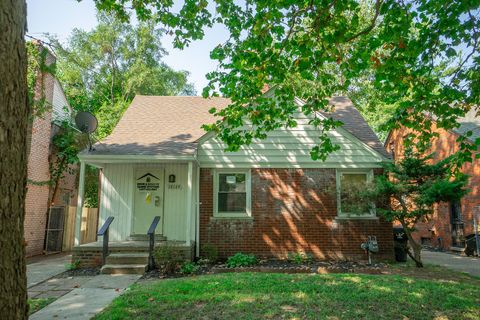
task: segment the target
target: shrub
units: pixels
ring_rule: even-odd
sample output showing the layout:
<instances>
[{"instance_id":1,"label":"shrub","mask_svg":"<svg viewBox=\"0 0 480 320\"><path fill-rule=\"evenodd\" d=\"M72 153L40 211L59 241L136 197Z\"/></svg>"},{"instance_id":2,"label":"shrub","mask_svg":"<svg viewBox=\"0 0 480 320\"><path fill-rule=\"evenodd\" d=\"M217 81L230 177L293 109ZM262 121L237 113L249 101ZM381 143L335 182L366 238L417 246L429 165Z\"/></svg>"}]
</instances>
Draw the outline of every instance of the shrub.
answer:
<instances>
[{"instance_id":1,"label":"shrub","mask_svg":"<svg viewBox=\"0 0 480 320\"><path fill-rule=\"evenodd\" d=\"M236 254L228 258L227 263L228 268L242 267L254 265L257 263L257 259L253 254L249 254L237 253Z\"/></svg>"},{"instance_id":2,"label":"shrub","mask_svg":"<svg viewBox=\"0 0 480 320\"><path fill-rule=\"evenodd\" d=\"M187 262L183 264L182 264L181 268L181 272L185 274L189 274L196 273L199 269L200 267L196 264L193 262Z\"/></svg>"},{"instance_id":3,"label":"shrub","mask_svg":"<svg viewBox=\"0 0 480 320\"><path fill-rule=\"evenodd\" d=\"M313 259L311 255L303 252L295 252L293 253L289 253L288 256L288 260L296 264L310 263Z\"/></svg>"},{"instance_id":4,"label":"shrub","mask_svg":"<svg viewBox=\"0 0 480 320\"><path fill-rule=\"evenodd\" d=\"M210 244L206 244L202 246L202 250L204 258L208 260L211 263L215 263L218 259L218 249L214 246Z\"/></svg>"},{"instance_id":5,"label":"shrub","mask_svg":"<svg viewBox=\"0 0 480 320\"><path fill-rule=\"evenodd\" d=\"M71 263L66 264L65 266L67 270L75 270L79 268L80 266L81 261L80 260L76 260Z\"/></svg>"},{"instance_id":6,"label":"shrub","mask_svg":"<svg viewBox=\"0 0 480 320\"><path fill-rule=\"evenodd\" d=\"M155 261L158 268L163 272L167 274L174 273L177 269L179 264L183 262L185 259L182 253L181 249L174 245L170 245L166 244L167 245L162 245L156 248L154 254Z\"/></svg>"}]
</instances>

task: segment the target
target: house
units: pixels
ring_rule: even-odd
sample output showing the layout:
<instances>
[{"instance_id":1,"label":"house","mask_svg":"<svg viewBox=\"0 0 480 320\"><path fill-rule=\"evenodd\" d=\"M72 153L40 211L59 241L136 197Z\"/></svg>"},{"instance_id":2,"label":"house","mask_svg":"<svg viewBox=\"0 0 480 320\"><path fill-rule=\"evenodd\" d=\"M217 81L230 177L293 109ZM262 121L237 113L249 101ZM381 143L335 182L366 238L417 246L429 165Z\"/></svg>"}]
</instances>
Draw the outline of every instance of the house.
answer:
<instances>
[{"instance_id":1,"label":"house","mask_svg":"<svg viewBox=\"0 0 480 320\"><path fill-rule=\"evenodd\" d=\"M111 135L93 146L93 151L83 151L79 156L81 163L78 209L82 207L82 180L85 164L101 168L100 227L109 216L114 217L109 234L111 248L123 246L129 241L143 239L154 217L159 215L162 219L155 232L165 240L182 244L196 256L201 256L205 245L214 246L223 258L240 251L267 257L284 257L293 252L305 252L322 259L346 259L365 258L365 253L360 247L370 234L376 236L380 247L379 258L388 259L393 255L392 225L370 210L360 215L349 215L347 200L342 201L335 191L340 184L365 183L382 172L382 163L389 160L386 150L349 99L342 97L331 98L330 104L335 105L335 111L318 115L337 118L345 125L329 133L335 143L340 144L341 149L331 154L325 162L312 161L310 151L317 141L319 133L316 128L308 124L309 119L298 112L298 126L294 128L280 128L270 133L267 138L242 147L236 152L224 152L225 146L213 133L205 133L201 128L202 124L212 123L214 119L208 111L211 107L222 108L229 104L229 99L176 96L136 96ZM73 259L88 265L101 263L100 242L75 247ZM297 98L299 108L303 102ZM266 95L274 94L272 89Z\"/></svg>"},{"instance_id":2,"label":"house","mask_svg":"<svg viewBox=\"0 0 480 320\"><path fill-rule=\"evenodd\" d=\"M434 207L434 211L428 221L417 223L416 232L413 234L415 239L424 245L444 249L458 251L463 251L465 244L465 237L474 233L474 218L476 215L477 223L480 219L480 161L473 155L472 162L464 164L461 169L462 172L470 176L468 187L471 191L458 203L441 203ZM446 130L439 128L433 123L432 131L438 133L438 137L433 138L431 142L431 147L429 151L435 153L432 161L436 162L445 158L453 154L459 150L458 137L471 130L472 134L467 138L470 142L474 143L476 139L480 138L480 118L477 114L477 110L471 109L465 116L458 119L459 127L451 130ZM402 128L391 131L386 139L385 146L393 155L394 159L399 159L403 157L404 153L403 139L410 131L409 129L402 127Z\"/></svg>"},{"instance_id":3,"label":"house","mask_svg":"<svg viewBox=\"0 0 480 320\"><path fill-rule=\"evenodd\" d=\"M27 187L25 206L24 234L26 245L26 256L32 256L42 254L45 248L47 223L50 207L61 207L71 204L75 204L76 198L76 175L67 173L60 182L58 191L54 199L50 199L52 195L50 168L50 164L54 161L55 153L52 141L53 137L59 128L59 122L70 118L72 113L60 83L52 74L44 72L43 76L38 75L35 96L39 99L43 87L47 108L40 116L34 116L29 126L27 136L27 155L28 160ZM52 242L62 242L60 229L50 234ZM54 55L48 51L46 57L46 64L56 63ZM40 43L36 43L39 51L46 50Z\"/></svg>"}]
</instances>

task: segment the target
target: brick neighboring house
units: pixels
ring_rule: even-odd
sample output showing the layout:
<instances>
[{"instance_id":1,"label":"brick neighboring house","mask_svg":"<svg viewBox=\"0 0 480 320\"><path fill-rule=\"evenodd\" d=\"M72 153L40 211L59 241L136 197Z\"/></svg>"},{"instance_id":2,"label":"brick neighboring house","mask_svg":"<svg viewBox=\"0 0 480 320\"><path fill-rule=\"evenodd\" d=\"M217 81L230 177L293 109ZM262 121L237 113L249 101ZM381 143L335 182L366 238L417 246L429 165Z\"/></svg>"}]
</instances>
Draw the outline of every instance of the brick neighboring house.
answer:
<instances>
[{"instance_id":1,"label":"brick neighboring house","mask_svg":"<svg viewBox=\"0 0 480 320\"><path fill-rule=\"evenodd\" d=\"M110 230L111 250L115 250L116 243L144 238L155 215L162 217L155 232L168 241L193 249L196 256L203 255L203 245L210 245L218 249L220 257L224 258L237 252L253 253L259 256L284 258L291 252L307 252L320 259L350 259L367 258L360 246L371 234L377 237L380 251L375 258L393 259L393 237L391 224L371 210L358 214L350 213L351 203L338 192L344 186L366 183L382 172L382 164L389 159L385 148L349 99L344 97L334 97L329 102L336 107L332 112L306 116L299 111L295 116L299 126L292 128L280 128L269 133L265 140L257 140L235 152L226 152L224 143L211 132L206 134L200 126L215 120L208 110L213 107L224 108L231 102L224 98L136 96L111 135L79 155L81 163L80 182L85 172L86 163L102 169L99 217L99 228L110 217L114 217ZM313 116L334 118L342 121L345 125L329 132L330 138L342 148L329 155L326 161L313 161L310 156L310 149L318 142L319 130L309 123ZM86 265L100 263L101 246L99 242L74 247L74 259L79 259ZM79 191L78 209L83 201L83 193ZM299 110L304 102L296 99ZM264 95L274 95L273 88ZM76 234L78 240L80 231L77 227ZM77 220L82 212L77 211Z\"/></svg>"},{"instance_id":2,"label":"brick neighboring house","mask_svg":"<svg viewBox=\"0 0 480 320\"><path fill-rule=\"evenodd\" d=\"M52 139L59 128L57 122L71 117L71 111L62 88L58 80L46 72L43 77L45 99L50 108L40 116L35 116L29 127L27 136L28 174L27 190L25 204L24 236L26 243L26 256L32 256L42 254L44 250L48 211L50 206L49 201L52 191L50 185L46 183L50 178L50 164L55 157ZM51 205L55 206L74 205L76 197L76 175L66 174L65 178L61 180L57 194ZM38 76L35 95L37 99L41 96L41 85L42 77ZM55 63L55 57L49 52L46 58L46 64ZM43 46L37 43L39 50L43 50Z\"/></svg>"},{"instance_id":3,"label":"brick neighboring house","mask_svg":"<svg viewBox=\"0 0 480 320\"><path fill-rule=\"evenodd\" d=\"M468 186L470 193L463 198L460 203L441 203L435 206L433 216L426 222L421 222L417 224L417 230L414 234L415 239L426 245L444 249L449 249L457 251L461 251L464 247L464 237L474 233L474 215L480 220L480 161L472 156L472 163L467 163L462 166L461 171L471 177ZM480 137L480 117L477 116L476 110L472 109L463 117L459 119L460 126L455 129L447 131L439 128L434 124L432 130L439 133L439 137L433 138L431 142L431 147L429 151L435 152L433 161L436 162L453 154L459 150L459 146L456 141L459 136L469 131L473 133L469 138L472 143ZM385 145L386 149L392 152L394 159L400 159L404 154L403 138L411 131L405 128L401 128L390 132L386 140Z\"/></svg>"}]
</instances>

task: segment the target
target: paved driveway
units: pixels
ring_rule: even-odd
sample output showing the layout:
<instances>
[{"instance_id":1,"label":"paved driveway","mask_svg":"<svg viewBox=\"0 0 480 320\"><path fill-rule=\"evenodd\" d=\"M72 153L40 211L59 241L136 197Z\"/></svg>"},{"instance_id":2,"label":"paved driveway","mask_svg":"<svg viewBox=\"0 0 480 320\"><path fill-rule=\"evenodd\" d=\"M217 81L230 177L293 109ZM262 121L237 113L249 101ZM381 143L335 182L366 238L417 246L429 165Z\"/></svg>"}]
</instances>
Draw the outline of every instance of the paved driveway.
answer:
<instances>
[{"instance_id":1,"label":"paved driveway","mask_svg":"<svg viewBox=\"0 0 480 320\"><path fill-rule=\"evenodd\" d=\"M474 276L480 276L480 258L466 257L448 253L430 251L422 250L422 259L425 263L434 264L442 266L458 271L468 273Z\"/></svg>"},{"instance_id":2,"label":"paved driveway","mask_svg":"<svg viewBox=\"0 0 480 320\"><path fill-rule=\"evenodd\" d=\"M32 262L27 264L27 289L42 282L53 277L54 276L63 272L66 270L66 265L71 262L71 255L57 254L58 255L46 256L41 256L31 259Z\"/></svg>"}]
</instances>

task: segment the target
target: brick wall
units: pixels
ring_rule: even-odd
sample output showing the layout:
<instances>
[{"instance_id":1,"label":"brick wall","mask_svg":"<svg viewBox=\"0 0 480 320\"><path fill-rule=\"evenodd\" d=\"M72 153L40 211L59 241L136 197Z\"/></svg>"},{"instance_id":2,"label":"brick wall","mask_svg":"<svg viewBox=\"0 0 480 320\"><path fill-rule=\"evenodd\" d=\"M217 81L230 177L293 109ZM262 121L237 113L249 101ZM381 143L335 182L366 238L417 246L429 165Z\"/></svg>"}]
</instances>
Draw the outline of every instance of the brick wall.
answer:
<instances>
[{"instance_id":1,"label":"brick wall","mask_svg":"<svg viewBox=\"0 0 480 320\"><path fill-rule=\"evenodd\" d=\"M34 117L31 127L31 132L29 137L28 172L28 176L27 190L25 202L25 211L24 232L26 244L26 256L40 255L43 251L47 218L48 202L50 189L48 184L38 184L50 180L49 161L52 124L51 123L51 112L46 112L40 117L38 116ZM54 79L50 74L46 74L43 79L44 83L45 96L48 104L52 102L53 94ZM41 77L39 77L35 94L38 100L41 96ZM53 56L47 56L47 64L54 61Z\"/></svg>"},{"instance_id":2,"label":"brick wall","mask_svg":"<svg viewBox=\"0 0 480 320\"><path fill-rule=\"evenodd\" d=\"M434 212L428 221L417 223L417 230L414 234L415 239L419 241L423 238L428 241L432 246L447 249L451 248L452 242L452 230L450 222L450 203L441 203L435 207ZM480 211L477 207L480 206L480 161L472 159L472 163L466 163L462 168L462 172L469 175L470 179L468 188L472 191L461 200L461 212L464 223L464 235L473 234L473 215ZM436 152L433 161L436 162L451 155L459 150L456 140L459 136L455 133L434 127L432 129L439 133L439 137L432 139L431 149L428 152ZM403 138L409 131L404 128L392 131L386 144L387 148L393 147L396 159L400 159L404 155Z\"/></svg>"},{"instance_id":3,"label":"brick wall","mask_svg":"<svg viewBox=\"0 0 480 320\"><path fill-rule=\"evenodd\" d=\"M259 256L285 258L289 252L307 252L320 259L365 259L365 253L359 246L370 235L376 235L379 242L380 252L377 257L383 259L391 259L393 250L392 224L382 220L335 220L337 213L336 198L332 193L336 182L334 169L251 169L252 193L252 219L222 219L213 217L213 177L210 169L200 169L200 245L209 244L215 246L219 251L219 255L224 258L238 252L253 253Z\"/></svg>"},{"instance_id":4,"label":"brick wall","mask_svg":"<svg viewBox=\"0 0 480 320\"><path fill-rule=\"evenodd\" d=\"M55 156L52 152L52 137L56 133L55 128L56 126L52 124L52 110L50 108L40 116L35 116L29 127L28 140L28 175L27 192L25 202L25 210L24 233L26 245L26 255L31 256L43 253L48 208L51 189L49 185L44 182L50 181L50 162L54 161ZM76 197L76 166L71 166L72 171L65 173L65 177L60 182L59 189L57 195L53 201L53 205L57 206L70 205L75 205ZM54 77L48 73L43 76L45 95L47 104L51 104L53 100L54 84ZM38 100L41 96L41 77L38 77L37 86L35 94ZM46 64L53 63L55 60L54 55L48 54Z\"/></svg>"}]
</instances>

